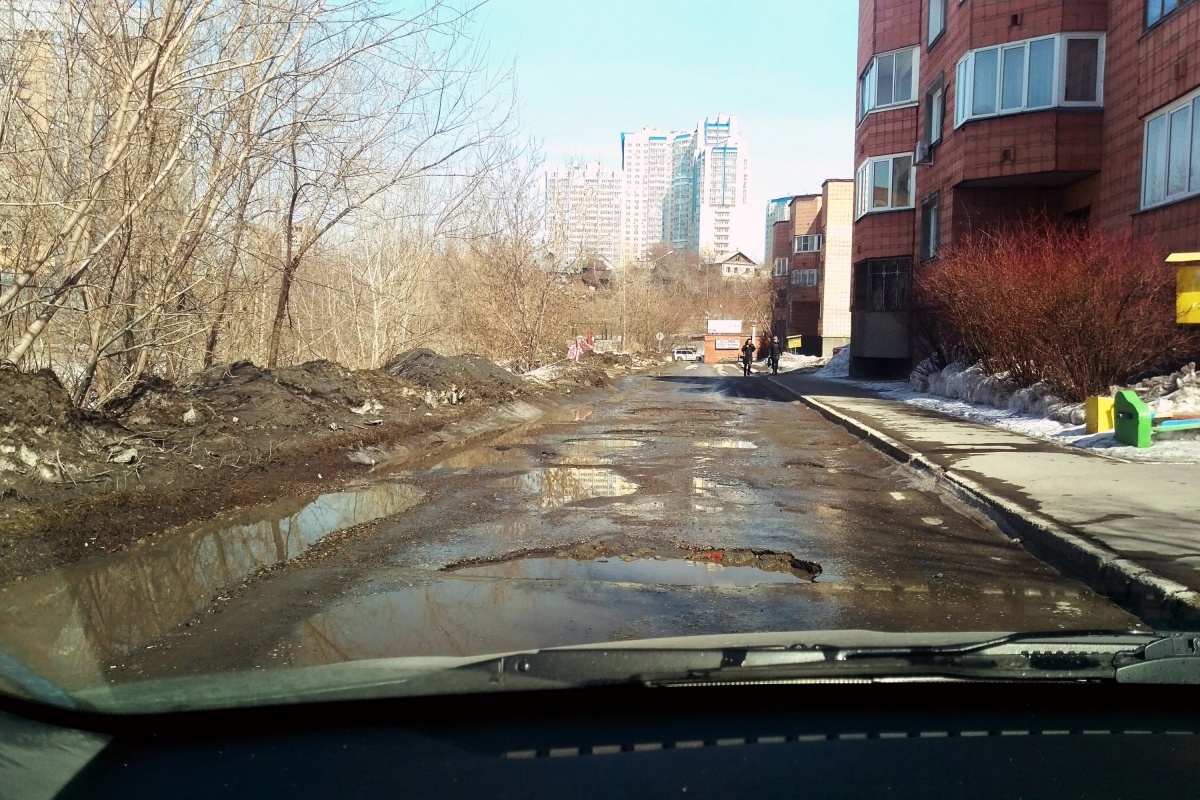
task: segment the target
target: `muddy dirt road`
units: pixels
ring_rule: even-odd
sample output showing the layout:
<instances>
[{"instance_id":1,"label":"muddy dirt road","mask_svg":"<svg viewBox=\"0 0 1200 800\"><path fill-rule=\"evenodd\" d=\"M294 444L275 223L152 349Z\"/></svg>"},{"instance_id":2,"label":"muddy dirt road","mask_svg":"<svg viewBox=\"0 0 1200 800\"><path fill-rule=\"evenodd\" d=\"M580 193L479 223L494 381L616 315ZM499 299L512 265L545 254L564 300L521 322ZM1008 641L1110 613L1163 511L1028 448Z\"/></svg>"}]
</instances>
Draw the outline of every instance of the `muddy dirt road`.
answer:
<instances>
[{"instance_id":1,"label":"muddy dirt road","mask_svg":"<svg viewBox=\"0 0 1200 800\"><path fill-rule=\"evenodd\" d=\"M64 684L422 654L457 655L576 643L719 632L848 628L926 631L1137 627L1137 619L1033 559L1005 536L847 433L787 398L765 375L742 379L735 367L679 364L654 377L635 377L550 409L501 433L398 469L381 465L355 484L308 502L284 500L154 542L152 547L76 565L0 592L0 613L21 624L7 635L34 667Z\"/></svg>"}]
</instances>

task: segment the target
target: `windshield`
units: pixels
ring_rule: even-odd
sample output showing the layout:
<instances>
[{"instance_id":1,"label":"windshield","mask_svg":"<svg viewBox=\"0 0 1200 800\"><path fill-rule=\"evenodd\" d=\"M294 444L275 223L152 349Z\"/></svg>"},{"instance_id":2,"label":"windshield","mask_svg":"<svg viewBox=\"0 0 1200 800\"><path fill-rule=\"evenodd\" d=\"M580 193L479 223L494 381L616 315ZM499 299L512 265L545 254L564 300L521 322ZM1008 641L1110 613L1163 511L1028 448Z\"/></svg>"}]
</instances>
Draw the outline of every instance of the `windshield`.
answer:
<instances>
[{"instance_id":1,"label":"windshield","mask_svg":"<svg viewBox=\"0 0 1200 800\"><path fill-rule=\"evenodd\" d=\"M958 680L1027 675L1046 664L1004 662L1032 650L1081 652L1060 675L1191 648L1158 635L1196 628L1200 499L1200 86L1195 72L1149 69L1185 53L1183 31L1200 26L1200 3L1151 3L1154 13L1117 14L1098 2L1077 13L997 16L979 2L746 3L736 8L690 2L285 2L13 0L0 18L0 695L117 713L289 703L318 698L545 688L607 680L673 681L733 666L752 678L779 669L871 678L951 669ZM594 647L587 659L539 650ZM511 682L477 679L485 662Z\"/></svg>"}]
</instances>

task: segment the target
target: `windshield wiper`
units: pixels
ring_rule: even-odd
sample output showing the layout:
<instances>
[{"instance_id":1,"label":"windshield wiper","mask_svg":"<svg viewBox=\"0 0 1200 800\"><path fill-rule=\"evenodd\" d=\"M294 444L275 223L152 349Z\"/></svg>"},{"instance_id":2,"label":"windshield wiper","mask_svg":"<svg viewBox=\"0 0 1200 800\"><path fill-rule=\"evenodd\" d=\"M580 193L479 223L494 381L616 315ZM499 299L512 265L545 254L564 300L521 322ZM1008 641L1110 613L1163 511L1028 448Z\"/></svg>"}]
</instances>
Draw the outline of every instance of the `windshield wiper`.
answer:
<instances>
[{"instance_id":1,"label":"windshield wiper","mask_svg":"<svg viewBox=\"0 0 1200 800\"><path fill-rule=\"evenodd\" d=\"M1044 633L1020 633L955 644L887 646L839 646L814 643L786 646L705 648L669 647L558 648L488 659L460 669L487 672L496 689L514 689L529 684L579 686L631 683L656 686L791 680L987 680L1115 681L1125 683L1200 683L1200 634L1178 633L1165 635L1114 631L1083 631Z\"/></svg>"}]
</instances>

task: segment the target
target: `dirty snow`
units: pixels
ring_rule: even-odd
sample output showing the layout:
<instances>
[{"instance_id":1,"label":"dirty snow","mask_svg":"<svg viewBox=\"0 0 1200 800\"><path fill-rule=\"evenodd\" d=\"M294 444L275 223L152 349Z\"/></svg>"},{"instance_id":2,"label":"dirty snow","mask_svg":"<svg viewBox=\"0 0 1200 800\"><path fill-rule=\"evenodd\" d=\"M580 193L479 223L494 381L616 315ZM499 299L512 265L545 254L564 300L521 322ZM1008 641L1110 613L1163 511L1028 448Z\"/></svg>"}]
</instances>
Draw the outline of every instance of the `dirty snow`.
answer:
<instances>
[{"instance_id":1,"label":"dirty snow","mask_svg":"<svg viewBox=\"0 0 1200 800\"><path fill-rule=\"evenodd\" d=\"M832 357L826 365L815 374L825 378L849 378L850 354L850 347L844 347L839 353Z\"/></svg>"},{"instance_id":2,"label":"dirty snow","mask_svg":"<svg viewBox=\"0 0 1200 800\"><path fill-rule=\"evenodd\" d=\"M1152 448L1141 449L1117 443L1112 431L1095 434L1086 434L1083 404L1066 403L1056 397L1042 384L1019 390L997 376L989 375L978 365L953 364L940 371L922 376L918 369L910 381L851 381L836 362L846 354L843 350L818 376L846 381L878 392L889 398L914 406L1064 445L1090 449L1102 454L1128 461L1174 463L1200 463L1200 431L1183 431L1167 435L1156 435ZM1156 413L1200 413L1200 381L1192 365L1177 373L1145 381L1133 387ZM849 361L847 356L844 361L847 374Z\"/></svg>"},{"instance_id":3,"label":"dirty snow","mask_svg":"<svg viewBox=\"0 0 1200 800\"><path fill-rule=\"evenodd\" d=\"M780 359L779 370L781 373L821 366L827 364L827 359L815 356L797 355L790 353L783 353Z\"/></svg>"}]
</instances>

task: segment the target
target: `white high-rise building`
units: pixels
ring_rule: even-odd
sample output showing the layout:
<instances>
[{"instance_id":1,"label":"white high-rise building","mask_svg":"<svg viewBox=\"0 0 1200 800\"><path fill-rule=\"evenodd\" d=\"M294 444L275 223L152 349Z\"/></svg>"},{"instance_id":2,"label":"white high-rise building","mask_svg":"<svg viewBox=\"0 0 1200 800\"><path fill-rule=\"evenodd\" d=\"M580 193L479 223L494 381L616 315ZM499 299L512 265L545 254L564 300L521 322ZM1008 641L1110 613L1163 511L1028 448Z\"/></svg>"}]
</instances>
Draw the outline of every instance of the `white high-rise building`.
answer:
<instances>
[{"instance_id":1,"label":"white high-rise building","mask_svg":"<svg viewBox=\"0 0 1200 800\"><path fill-rule=\"evenodd\" d=\"M757 216L749 206L749 176L750 162L748 148L740 133L736 116L719 115L698 124L696 133L695 180L695 211L696 229L692 239L692 249L702 253L710 252L716 255L728 254L750 246L751 239L757 237Z\"/></svg>"},{"instance_id":2,"label":"white high-rise building","mask_svg":"<svg viewBox=\"0 0 1200 800\"><path fill-rule=\"evenodd\" d=\"M622 252L626 260L640 261L645 258L649 246L663 239L664 220L672 185L672 154L670 141L674 135L646 127L637 133L621 133L622 166L625 191L622 202L623 230Z\"/></svg>"},{"instance_id":3,"label":"white high-rise building","mask_svg":"<svg viewBox=\"0 0 1200 800\"><path fill-rule=\"evenodd\" d=\"M622 170L606 172L597 164L588 165L586 174L563 168L547 173L547 210L552 228L568 232L568 261L588 248L617 264L646 260L650 247L663 241L673 250L690 250L715 258L753 247L758 234L757 215L749 206L749 152L734 116L718 115L698 123L695 129L669 132L647 127L637 133L621 133ZM616 182L620 184L620 196L616 201L619 219L615 224L607 212Z\"/></svg>"},{"instance_id":4,"label":"white high-rise building","mask_svg":"<svg viewBox=\"0 0 1200 800\"><path fill-rule=\"evenodd\" d=\"M557 168L546 173L545 184L547 235L551 245L564 248L563 257L568 265L595 256L601 256L614 266L621 263L621 249L623 178L621 170L606 170L597 161L582 166Z\"/></svg>"}]
</instances>

